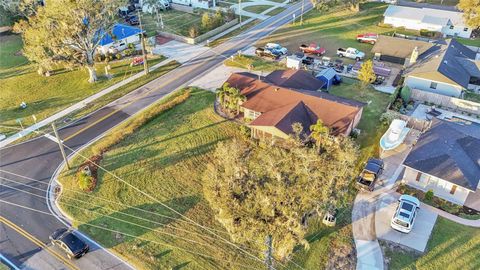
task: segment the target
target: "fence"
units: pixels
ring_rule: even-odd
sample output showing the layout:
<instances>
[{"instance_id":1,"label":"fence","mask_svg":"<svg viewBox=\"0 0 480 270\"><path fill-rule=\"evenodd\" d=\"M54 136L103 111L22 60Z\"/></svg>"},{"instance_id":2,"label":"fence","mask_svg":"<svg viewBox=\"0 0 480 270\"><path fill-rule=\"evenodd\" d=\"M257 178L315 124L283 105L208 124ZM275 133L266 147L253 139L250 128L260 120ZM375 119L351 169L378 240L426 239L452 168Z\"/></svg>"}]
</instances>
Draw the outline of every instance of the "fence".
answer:
<instances>
[{"instance_id":1,"label":"fence","mask_svg":"<svg viewBox=\"0 0 480 270\"><path fill-rule=\"evenodd\" d=\"M186 12L188 13L192 13L194 12L194 8L190 6L183 5L172 3L169 4L171 5L173 9L180 11Z\"/></svg>"},{"instance_id":2,"label":"fence","mask_svg":"<svg viewBox=\"0 0 480 270\"><path fill-rule=\"evenodd\" d=\"M399 114L399 113L395 111L387 110L395 114L398 119L402 120L407 122L407 127L423 132L430 128L431 122L432 121L418 119L407 115Z\"/></svg>"},{"instance_id":3,"label":"fence","mask_svg":"<svg viewBox=\"0 0 480 270\"><path fill-rule=\"evenodd\" d=\"M478 103L453 97L446 96L428 92L416 89L412 89L412 93L411 98L419 101L432 103L439 106L445 107L450 109L473 114L480 115L480 103Z\"/></svg>"},{"instance_id":4,"label":"fence","mask_svg":"<svg viewBox=\"0 0 480 270\"><path fill-rule=\"evenodd\" d=\"M169 38L179 41L194 45L206 40L211 37L216 35L237 24L239 19L235 19L231 21L206 33L203 34L195 38L192 38L178 35L168 32L161 31L157 31L157 34Z\"/></svg>"}]
</instances>

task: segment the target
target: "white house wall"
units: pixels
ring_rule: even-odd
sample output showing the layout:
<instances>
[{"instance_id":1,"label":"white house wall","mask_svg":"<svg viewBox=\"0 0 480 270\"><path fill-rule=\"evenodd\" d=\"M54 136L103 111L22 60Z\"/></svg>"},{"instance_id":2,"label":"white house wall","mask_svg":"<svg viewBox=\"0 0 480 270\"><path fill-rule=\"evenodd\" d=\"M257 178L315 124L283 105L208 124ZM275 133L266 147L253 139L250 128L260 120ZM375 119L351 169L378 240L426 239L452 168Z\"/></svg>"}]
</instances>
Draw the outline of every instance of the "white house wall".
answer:
<instances>
[{"instance_id":1,"label":"white house wall","mask_svg":"<svg viewBox=\"0 0 480 270\"><path fill-rule=\"evenodd\" d=\"M209 1L207 0L173 0L172 2L176 4L186 5L187 6L191 6L194 8L201 8L208 9L209 7ZM216 1L212 0L213 6L214 8L215 4L215 2Z\"/></svg>"},{"instance_id":2,"label":"white house wall","mask_svg":"<svg viewBox=\"0 0 480 270\"><path fill-rule=\"evenodd\" d=\"M455 26L451 30L449 25L441 26L443 25L438 25L423 23L420 21L401 18L398 18L387 16L384 19L384 23L389 24L395 27L405 27L406 29L417 30L421 30L423 29L431 31L440 32L445 35L462 37L463 38L470 38L472 32L471 28L466 28L469 30L465 31L466 26L460 25Z\"/></svg>"},{"instance_id":3,"label":"white house wall","mask_svg":"<svg viewBox=\"0 0 480 270\"><path fill-rule=\"evenodd\" d=\"M140 40L139 35L135 35L119 40L115 40L114 42L101 46L98 47L98 51L103 54L107 53L110 47L112 47L118 50L119 51L121 51L127 48L130 43L136 44L140 43Z\"/></svg>"},{"instance_id":4,"label":"white house wall","mask_svg":"<svg viewBox=\"0 0 480 270\"><path fill-rule=\"evenodd\" d=\"M420 181L416 181L418 173L419 172L406 166L403 181L408 185L414 188L421 190L425 192L432 190L435 196L460 205L463 205L468 195L471 191L462 187L458 186L457 187L454 194L449 194L453 184L449 182L436 177L430 176L426 174L422 174L419 180Z\"/></svg>"},{"instance_id":5,"label":"white house wall","mask_svg":"<svg viewBox=\"0 0 480 270\"><path fill-rule=\"evenodd\" d=\"M458 86L441 82L438 82L430 80L412 76L407 76L405 80L405 84L411 88L419 89L420 90L438 94L455 97L459 97L464 89L460 86ZM430 88L432 82L438 83L436 89Z\"/></svg>"},{"instance_id":6,"label":"white house wall","mask_svg":"<svg viewBox=\"0 0 480 270\"><path fill-rule=\"evenodd\" d=\"M463 30L467 27L465 26L456 26L452 29L450 29L450 26L445 26L442 31L445 35L452 36L456 36L464 38L470 38L472 32L471 28L467 28L467 32Z\"/></svg>"}]
</instances>

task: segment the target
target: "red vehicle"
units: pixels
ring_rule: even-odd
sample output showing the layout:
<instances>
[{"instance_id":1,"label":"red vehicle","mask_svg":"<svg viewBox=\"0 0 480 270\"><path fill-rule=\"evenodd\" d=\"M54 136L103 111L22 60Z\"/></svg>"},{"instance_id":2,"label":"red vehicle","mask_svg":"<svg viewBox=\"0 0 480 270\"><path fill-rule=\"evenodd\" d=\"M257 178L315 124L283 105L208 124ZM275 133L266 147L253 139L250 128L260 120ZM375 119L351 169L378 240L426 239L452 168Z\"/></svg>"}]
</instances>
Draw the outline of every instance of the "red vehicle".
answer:
<instances>
[{"instance_id":1,"label":"red vehicle","mask_svg":"<svg viewBox=\"0 0 480 270\"><path fill-rule=\"evenodd\" d=\"M299 47L302 52L306 54L312 54L320 56L324 54L326 51L326 49L319 46L315 43L312 43L308 46L304 44L303 44Z\"/></svg>"},{"instance_id":2,"label":"red vehicle","mask_svg":"<svg viewBox=\"0 0 480 270\"><path fill-rule=\"evenodd\" d=\"M378 34L372 33L364 33L366 34L361 34L357 35L356 40L362 43L369 43L373 45L375 44L378 38Z\"/></svg>"},{"instance_id":3,"label":"red vehicle","mask_svg":"<svg viewBox=\"0 0 480 270\"><path fill-rule=\"evenodd\" d=\"M144 62L143 57L134 57L133 60L130 65L131 66L143 65Z\"/></svg>"}]
</instances>

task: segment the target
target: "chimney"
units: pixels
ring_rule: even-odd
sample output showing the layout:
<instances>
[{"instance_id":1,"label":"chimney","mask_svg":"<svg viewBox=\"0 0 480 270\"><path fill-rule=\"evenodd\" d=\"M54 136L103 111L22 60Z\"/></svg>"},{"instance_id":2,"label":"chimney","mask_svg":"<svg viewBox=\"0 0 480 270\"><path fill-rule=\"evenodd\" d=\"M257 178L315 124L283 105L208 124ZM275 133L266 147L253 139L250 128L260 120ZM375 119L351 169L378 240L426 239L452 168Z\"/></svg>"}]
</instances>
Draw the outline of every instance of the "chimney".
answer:
<instances>
[{"instance_id":1,"label":"chimney","mask_svg":"<svg viewBox=\"0 0 480 270\"><path fill-rule=\"evenodd\" d=\"M413 50L411 54L409 64L412 65L417 61L419 53L418 51L418 47L416 46Z\"/></svg>"}]
</instances>

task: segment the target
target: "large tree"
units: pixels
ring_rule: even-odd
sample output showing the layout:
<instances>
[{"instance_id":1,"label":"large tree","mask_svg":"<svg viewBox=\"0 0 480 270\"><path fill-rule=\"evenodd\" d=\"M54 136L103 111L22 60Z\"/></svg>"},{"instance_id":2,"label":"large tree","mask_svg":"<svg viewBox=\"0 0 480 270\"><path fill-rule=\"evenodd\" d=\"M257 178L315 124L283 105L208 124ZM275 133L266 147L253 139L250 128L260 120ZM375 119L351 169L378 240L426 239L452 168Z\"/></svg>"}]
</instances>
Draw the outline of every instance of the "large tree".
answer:
<instances>
[{"instance_id":1,"label":"large tree","mask_svg":"<svg viewBox=\"0 0 480 270\"><path fill-rule=\"evenodd\" d=\"M308 245L304 238L306 229L303 222L308 213L316 210L321 213L340 205L351 181L356 155L356 148L349 138L332 138L332 144L327 145L329 151L319 151L315 148L310 148L297 143L290 144L286 143L279 146L263 143L258 144L237 140L219 143L211 163L207 167L203 178L205 197L216 213L216 219L224 225L234 241L245 244L261 252L265 249L263 242L267 236L272 235L274 255L279 260L286 260L298 244Z\"/></svg>"},{"instance_id":2,"label":"large tree","mask_svg":"<svg viewBox=\"0 0 480 270\"><path fill-rule=\"evenodd\" d=\"M89 82L95 82L97 79L94 63L94 55L101 40L111 29L116 22L115 14L122 2L118 0L48 0L43 7L39 6L36 11L26 19L21 21L16 24L14 29L22 34L24 45L23 53L31 61L37 63L42 69L50 69L56 64L62 64L67 67L71 68L76 67L84 67L88 69L89 73Z\"/></svg>"},{"instance_id":3,"label":"large tree","mask_svg":"<svg viewBox=\"0 0 480 270\"><path fill-rule=\"evenodd\" d=\"M457 6L460 10L464 12L464 17L465 21L469 27L476 29L480 27L480 1L478 0L460 0Z\"/></svg>"},{"instance_id":4,"label":"large tree","mask_svg":"<svg viewBox=\"0 0 480 270\"><path fill-rule=\"evenodd\" d=\"M364 87L372 83L376 80L376 75L374 72L373 66L373 62L370 60L368 60L363 63L362 64L360 69L358 73L358 78L361 82Z\"/></svg>"}]
</instances>

